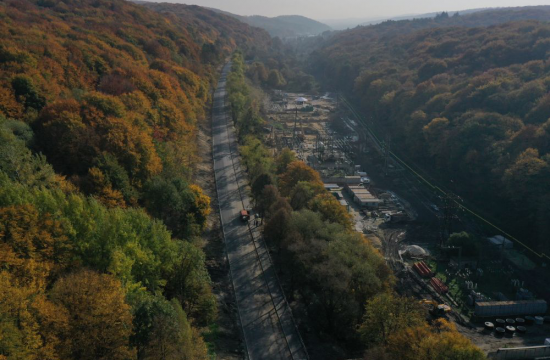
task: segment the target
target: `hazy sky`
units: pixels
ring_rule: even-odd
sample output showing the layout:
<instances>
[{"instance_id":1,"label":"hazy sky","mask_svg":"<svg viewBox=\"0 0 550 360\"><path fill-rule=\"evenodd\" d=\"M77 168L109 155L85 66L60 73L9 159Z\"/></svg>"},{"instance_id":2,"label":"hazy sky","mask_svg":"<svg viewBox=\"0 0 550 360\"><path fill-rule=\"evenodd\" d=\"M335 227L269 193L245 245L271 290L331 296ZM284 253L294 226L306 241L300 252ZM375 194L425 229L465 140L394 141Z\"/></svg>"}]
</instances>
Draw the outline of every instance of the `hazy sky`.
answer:
<instances>
[{"instance_id":1,"label":"hazy sky","mask_svg":"<svg viewBox=\"0 0 550 360\"><path fill-rule=\"evenodd\" d=\"M317 19L366 18L428 13L439 11L450 11L489 7L525 6L530 5L550 5L550 0L153 0L157 1L184 3L216 8L241 15L258 15L271 16L295 14Z\"/></svg>"}]
</instances>

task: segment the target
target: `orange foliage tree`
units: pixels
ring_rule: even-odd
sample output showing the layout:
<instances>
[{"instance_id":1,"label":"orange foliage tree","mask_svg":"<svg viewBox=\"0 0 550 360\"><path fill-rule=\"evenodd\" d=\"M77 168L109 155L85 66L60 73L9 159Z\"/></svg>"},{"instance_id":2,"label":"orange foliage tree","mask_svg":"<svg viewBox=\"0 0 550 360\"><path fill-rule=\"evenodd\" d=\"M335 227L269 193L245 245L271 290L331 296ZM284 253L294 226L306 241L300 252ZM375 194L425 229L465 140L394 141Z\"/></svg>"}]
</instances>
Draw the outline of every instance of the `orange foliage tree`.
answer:
<instances>
[{"instance_id":1,"label":"orange foliage tree","mask_svg":"<svg viewBox=\"0 0 550 360\"><path fill-rule=\"evenodd\" d=\"M319 173L301 161L294 161L287 165L286 171L279 176L279 190L283 196L288 196L293 188L298 182L303 181L318 183L322 183Z\"/></svg>"}]
</instances>

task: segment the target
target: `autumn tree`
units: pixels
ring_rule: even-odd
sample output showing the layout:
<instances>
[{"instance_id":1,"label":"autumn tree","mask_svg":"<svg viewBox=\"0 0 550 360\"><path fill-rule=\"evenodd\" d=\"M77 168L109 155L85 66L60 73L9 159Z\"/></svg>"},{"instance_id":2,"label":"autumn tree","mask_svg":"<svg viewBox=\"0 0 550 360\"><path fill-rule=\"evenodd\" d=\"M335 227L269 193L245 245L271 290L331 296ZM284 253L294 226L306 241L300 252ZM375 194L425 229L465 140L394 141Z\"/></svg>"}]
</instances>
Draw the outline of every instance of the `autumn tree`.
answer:
<instances>
[{"instance_id":1,"label":"autumn tree","mask_svg":"<svg viewBox=\"0 0 550 360\"><path fill-rule=\"evenodd\" d=\"M287 233L291 217L292 209L285 198L279 197L276 202L272 204L269 210L269 217L264 230L266 238L277 246L284 240Z\"/></svg>"},{"instance_id":2,"label":"autumn tree","mask_svg":"<svg viewBox=\"0 0 550 360\"><path fill-rule=\"evenodd\" d=\"M253 136L247 136L242 140L242 144L239 149L245 166L252 180L263 174L272 174L274 163L269 149L265 147L261 140Z\"/></svg>"},{"instance_id":3,"label":"autumn tree","mask_svg":"<svg viewBox=\"0 0 550 360\"><path fill-rule=\"evenodd\" d=\"M288 165L296 160L296 156L294 152L287 148L284 148L279 154L276 159L276 174L280 174L284 173L287 169Z\"/></svg>"},{"instance_id":4,"label":"autumn tree","mask_svg":"<svg viewBox=\"0 0 550 360\"><path fill-rule=\"evenodd\" d=\"M280 196L279 192L276 186L272 185L265 185L261 193L257 198L257 205L259 213L263 216L270 217L270 210L273 204L279 200Z\"/></svg>"},{"instance_id":5,"label":"autumn tree","mask_svg":"<svg viewBox=\"0 0 550 360\"><path fill-rule=\"evenodd\" d=\"M417 360L424 359L431 360L454 359L482 360L487 358L483 352L478 348L468 339L458 332L455 325L443 319L437 319L432 326L427 324L410 327L404 327L389 337L386 351L395 358L406 360Z\"/></svg>"},{"instance_id":6,"label":"autumn tree","mask_svg":"<svg viewBox=\"0 0 550 360\"><path fill-rule=\"evenodd\" d=\"M238 120L239 137L243 138L251 134L257 134L261 131L261 127L266 123L260 115L257 104L255 103L251 103L246 110Z\"/></svg>"},{"instance_id":7,"label":"autumn tree","mask_svg":"<svg viewBox=\"0 0 550 360\"><path fill-rule=\"evenodd\" d=\"M124 360L135 357L135 350L130 346L129 339L132 332L132 316L130 312L130 307L125 301L125 295L121 283L109 275L99 274L89 270L83 270L77 273L69 275L59 280L53 287L51 296L54 302L66 309L71 319L67 333L63 335L64 342L62 348L64 356L81 359L119 359Z\"/></svg>"},{"instance_id":8,"label":"autumn tree","mask_svg":"<svg viewBox=\"0 0 550 360\"><path fill-rule=\"evenodd\" d=\"M347 211L333 195L326 191L325 191L315 196L309 203L308 207L312 210L317 212L321 214L324 220L332 222L338 223L347 229L352 229L352 220L351 216Z\"/></svg>"},{"instance_id":9,"label":"autumn tree","mask_svg":"<svg viewBox=\"0 0 550 360\"><path fill-rule=\"evenodd\" d=\"M300 181L296 184L292 190L289 195L291 207L295 210L300 210L304 208L311 208L310 205L316 205L310 202L319 195L327 193L326 189L324 187L321 183L317 182Z\"/></svg>"},{"instance_id":10,"label":"autumn tree","mask_svg":"<svg viewBox=\"0 0 550 360\"><path fill-rule=\"evenodd\" d=\"M145 205L149 212L158 218L162 219L175 236L183 238L199 234L206 224L206 219L210 211L210 199L196 186L190 185L182 179L177 178L170 181L159 177L146 184L144 194Z\"/></svg>"},{"instance_id":11,"label":"autumn tree","mask_svg":"<svg viewBox=\"0 0 550 360\"><path fill-rule=\"evenodd\" d=\"M168 301L160 296L156 296L145 293L138 293L130 296L135 303L133 307L133 324L135 331L131 338L132 342L137 348L137 358L141 360L150 359L162 359L166 360L177 359L207 359L207 350L203 340L198 334L196 329L192 327L177 300Z\"/></svg>"},{"instance_id":12,"label":"autumn tree","mask_svg":"<svg viewBox=\"0 0 550 360\"><path fill-rule=\"evenodd\" d=\"M286 82L284 78L280 72L276 69L270 69L268 77L267 82L270 87L275 88L279 88L283 87L286 83Z\"/></svg>"},{"instance_id":13,"label":"autumn tree","mask_svg":"<svg viewBox=\"0 0 550 360\"><path fill-rule=\"evenodd\" d=\"M52 186L55 182L55 174L53 168L47 162L45 157L41 154L35 154L26 146L33 143L34 134L28 125L20 121L10 120L0 117L0 170L4 171L9 177L22 183L32 186Z\"/></svg>"},{"instance_id":14,"label":"autumn tree","mask_svg":"<svg viewBox=\"0 0 550 360\"><path fill-rule=\"evenodd\" d=\"M390 272L380 254L376 252L360 234L347 231L340 224L323 221L320 214L307 210L294 211L282 244L288 258L285 262L286 271L302 275L295 278L295 287L308 305L310 311L317 314L315 322L320 328L345 337L354 337L350 331L359 321L363 311L360 305L365 303L368 298L388 288L393 280Z\"/></svg>"},{"instance_id":15,"label":"autumn tree","mask_svg":"<svg viewBox=\"0 0 550 360\"><path fill-rule=\"evenodd\" d=\"M207 270L205 266L205 255L203 251L193 244L187 243L179 243L175 260L165 275L167 280L165 289L168 296L178 299L186 313L199 321L203 324L208 324L215 319L217 311L217 305L212 291L210 278Z\"/></svg>"},{"instance_id":16,"label":"autumn tree","mask_svg":"<svg viewBox=\"0 0 550 360\"><path fill-rule=\"evenodd\" d=\"M393 334L401 329L416 326L423 325L425 316L422 308L415 299L398 296L390 292L384 292L368 300L365 306L365 313L363 317L363 321L358 330L364 343L370 346L375 345L386 345L389 339Z\"/></svg>"},{"instance_id":17,"label":"autumn tree","mask_svg":"<svg viewBox=\"0 0 550 360\"><path fill-rule=\"evenodd\" d=\"M2 289L0 296L0 359L37 360L46 358L53 359L59 358L56 351L57 337L44 336L46 332L51 333L52 329L41 328L41 325L46 326L47 322L40 323L40 319L36 314L36 303L40 301L37 297L37 289L19 282L17 278L5 271L0 271L0 285ZM68 320L61 309L56 309L55 317L61 321ZM44 339L51 342L44 344Z\"/></svg>"},{"instance_id":18,"label":"autumn tree","mask_svg":"<svg viewBox=\"0 0 550 360\"><path fill-rule=\"evenodd\" d=\"M314 182L321 183L321 179L319 174L315 170L308 166L302 161L293 161L287 166L287 170L279 176L279 188L282 195L288 196L293 188L298 182L303 181Z\"/></svg>"},{"instance_id":19,"label":"autumn tree","mask_svg":"<svg viewBox=\"0 0 550 360\"><path fill-rule=\"evenodd\" d=\"M274 180L272 175L267 173L265 173L258 175L252 182L251 187L252 193L256 199L260 197L262 193L266 186L274 184Z\"/></svg>"},{"instance_id":20,"label":"autumn tree","mask_svg":"<svg viewBox=\"0 0 550 360\"><path fill-rule=\"evenodd\" d=\"M535 201L545 189L545 180L550 173L550 166L548 162L540 158L538 149L528 148L518 156L513 164L505 171L503 179L511 196L519 199L529 197L531 201ZM534 189L540 190L533 193Z\"/></svg>"},{"instance_id":21,"label":"autumn tree","mask_svg":"<svg viewBox=\"0 0 550 360\"><path fill-rule=\"evenodd\" d=\"M32 204L0 208L0 263L4 269L15 275L21 285L25 284L30 287L45 288L50 282L56 276L70 264L71 259L72 245L69 241L65 227L50 214L40 214Z\"/></svg>"}]
</instances>

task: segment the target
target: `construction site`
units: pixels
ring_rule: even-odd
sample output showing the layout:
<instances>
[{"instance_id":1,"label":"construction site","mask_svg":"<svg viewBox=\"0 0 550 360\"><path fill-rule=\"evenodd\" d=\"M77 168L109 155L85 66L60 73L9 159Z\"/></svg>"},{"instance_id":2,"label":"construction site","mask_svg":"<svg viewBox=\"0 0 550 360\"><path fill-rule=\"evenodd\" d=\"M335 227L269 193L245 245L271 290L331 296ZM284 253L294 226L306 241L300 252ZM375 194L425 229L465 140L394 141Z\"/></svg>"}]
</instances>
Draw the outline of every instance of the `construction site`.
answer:
<instances>
[{"instance_id":1,"label":"construction site","mask_svg":"<svg viewBox=\"0 0 550 360\"><path fill-rule=\"evenodd\" d=\"M524 252L503 235L494 233L465 214L460 198L452 194L436 194L403 162L392 153L390 136L379 137L343 97L329 93L322 96L275 91L264 104L268 114L265 129L265 142L275 154L285 148L293 150L298 158L319 172L326 190L333 194L352 216L356 231L364 234L383 254L398 278L398 291L404 295L416 297L432 318L444 317L456 323L460 331L470 338L491 357L497 359L527 359L550 355L550 318L547 306L550 292L546 277L534 276L540 269ZM477 239L474 252L469 246L450 245L447 241L452 233L467 232Z\"/></svg>"}]
</instances>

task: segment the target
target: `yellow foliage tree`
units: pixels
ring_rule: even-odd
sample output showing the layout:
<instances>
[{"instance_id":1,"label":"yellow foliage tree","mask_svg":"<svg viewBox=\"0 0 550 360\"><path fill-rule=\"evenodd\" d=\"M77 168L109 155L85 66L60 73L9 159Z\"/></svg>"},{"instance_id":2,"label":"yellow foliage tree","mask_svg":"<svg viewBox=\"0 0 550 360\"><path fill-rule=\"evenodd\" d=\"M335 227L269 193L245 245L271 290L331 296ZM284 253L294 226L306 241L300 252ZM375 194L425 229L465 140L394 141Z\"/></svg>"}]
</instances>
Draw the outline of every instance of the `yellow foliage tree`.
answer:
<instances>
[{"instance_id":1,"label":"yellow foliage tree","mask_svg":"<svg viewBox=\"0 0 550 360\"><path fill-rule=\"evenodd\" d=\"M458 332L455 325L443 319L437 319L432 326L427 324L402 330L389 337L386 349L395 359L408 360L481 360L486 359L485 354L469 340Z\"/></svg>"},{"instance_id":2,"label":"yellow foliage tree","mask_svg":"<svg viewBox=\"0 0 550 360\"><path fill-rule=\"evenodd\" d=\"M0 266L15 275L20 283L35 288L45 288L49 280L69 264L71 246L61 223L48 214L41 215L32 204L6 207L0 209Z\"/></svg>"},{"instance_id":3,"label":"yellow foliage tree","mask_svg":"<svg viewBox=\"0 0 550 360\"><path fill-rule=\"evenodd\" d=\"M125 208L126 206L123 195L121 191L113 189L111 184L107 180L105 176L101 170L95 167L91 167L88 172L89 191L95 195L101 203L110 208L118 207Z\"/></svg>"},{"instance_id":4,"label":"yellow foliage tree","mask_svg":"<svg viewBox=\"0 0 550 360\"><path fill-rule=\"evenodd\" d=\"M129 339L132 332L132 317L129 306L125 301L125 295L121 283L110 275L100 274L88 270L84 270L61 279L54 285L51 295L53 302L65 308L71 320L66 333L62 334L63 343L60 350L64 358L69 358L85 360L125 360L135 357L135 350L129 346Z\"/></svg>"},{"instance_id":5,"label":"yellow foliage tree","mask_svg":"<svg viewBox=\"0 0 550 360\"><path fill-rule=\"evenodd\" d=\"M352 220L351 216L343 206L339 202L333 195L326 191L325 191L315 196L310 202L309 206L311 210L318 212L322 215L323 219L335 223L339 223L347 229L352 229Z\"/></svg>"},{"instance_id":6,"label":"yellow foliage tree","mask_svg":"<svg viewBox=\"0 0 550 360\"><path fill-rule=\"evenodd\" d=\"M208 197L198 185L193 184L193 185L188 186L193 193L195 197L195 203L194 205L196 209L195 211L195 215L197 223L201 225L201 230L205 229L207 225L207 218L211 211L210 203L211 201L210 197Z\"/></svg>"}]
</instances>

